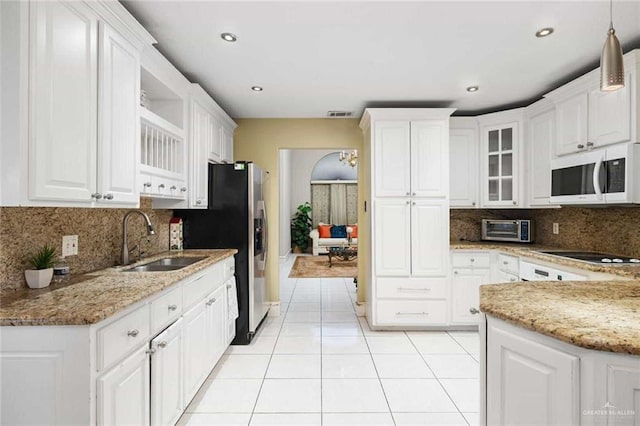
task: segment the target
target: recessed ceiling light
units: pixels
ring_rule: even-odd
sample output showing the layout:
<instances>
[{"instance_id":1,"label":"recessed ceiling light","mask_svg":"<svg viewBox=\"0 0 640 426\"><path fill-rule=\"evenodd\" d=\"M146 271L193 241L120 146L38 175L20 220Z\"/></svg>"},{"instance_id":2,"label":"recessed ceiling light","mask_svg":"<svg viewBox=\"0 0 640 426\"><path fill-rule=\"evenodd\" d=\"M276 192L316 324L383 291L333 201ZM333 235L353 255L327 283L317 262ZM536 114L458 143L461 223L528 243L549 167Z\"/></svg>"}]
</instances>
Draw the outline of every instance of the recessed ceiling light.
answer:
<instances>
[{"instance_id":1,"label":"recessed ceiling light","mask_svg":"<svg viewBox=\"0 0 640 426\"><path fill-rule=\"evenodd\" d=\"M469 92L475 92L479 90L479 87L477 86L470 86L465 89Z\"/></svg>"},{"instance_id":2,"label":"recessed ceiling light","mask_svg":"<svg viewBox=\"0 0 640 426\"><path fill-rule=\"evenodd\" d=\"M261 86L252 86L251 89L252 90L256 92L260 92L264 90L263 89Z\"/></svg>"},{"instance_id":3,"label":"recessed ceiling light","mask_svg":"<svg viewBox=\"0 0 640 426\"><path fill-rule=\"evenodd\" d=\"M228 42L235 42L237 39L236 35L235 35L231 33L222 33L221 36L222 39Z\"/></svg>"},{"instance_id":4,"label":"recessed ceiling light","mask_svg":"<svg viewBox=\"0 0 640 426\"><path fill-rule=\"evenodd\" d=\"M543 28L539 30L535 33L536 37L540 38L545 37L551 35L554 31L555 30L551 27L546 27L548 28Z\"/></svg>"}]
</instances>

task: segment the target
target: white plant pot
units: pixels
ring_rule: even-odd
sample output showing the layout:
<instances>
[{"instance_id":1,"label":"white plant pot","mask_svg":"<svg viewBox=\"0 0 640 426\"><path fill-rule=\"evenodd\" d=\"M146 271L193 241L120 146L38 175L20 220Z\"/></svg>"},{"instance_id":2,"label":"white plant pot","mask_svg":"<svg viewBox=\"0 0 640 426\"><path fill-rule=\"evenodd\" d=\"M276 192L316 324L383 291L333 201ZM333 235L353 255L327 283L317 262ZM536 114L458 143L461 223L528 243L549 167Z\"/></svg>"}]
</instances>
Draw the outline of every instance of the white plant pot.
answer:
<instances>
[{"instance_id":1,"label":"white plant pot","mask_svg":"<svg viewBox=\"0 0 640 426\"><path fill-rule=\"evenodd\" d=\"M27 283L30 288L43 288L48 286L51 282L53 274L53 268L47 268L49 269L35 270L25 270L25 276Z\"/></svg>"}]
</instances>

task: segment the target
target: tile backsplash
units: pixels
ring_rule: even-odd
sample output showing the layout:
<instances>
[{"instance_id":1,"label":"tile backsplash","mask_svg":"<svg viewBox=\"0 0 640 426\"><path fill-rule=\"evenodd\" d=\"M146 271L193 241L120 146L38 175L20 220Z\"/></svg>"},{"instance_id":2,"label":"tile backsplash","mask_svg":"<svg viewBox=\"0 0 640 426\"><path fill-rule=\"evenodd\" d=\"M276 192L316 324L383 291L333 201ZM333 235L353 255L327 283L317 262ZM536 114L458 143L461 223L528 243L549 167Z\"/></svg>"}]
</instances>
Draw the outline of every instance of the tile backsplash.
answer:
<instances>
[{"instance_id":1,"label":"tile backsplash","mask_svg":"<svg viewBox=\"0 0 640 426\"><path fill-rule=\"evenodd\" d=\"M47 244L54 245L60 255L62 246L62 235L79 235L78 255L66 257L72 274L81 274L91 271L113 266L119 263L121 255L123 218L128 209L70 208L12 207L1 207L0 212L0 290L27 288L24 276L27 255ZM128 229L129 248L139 243L145 253L149 255L168 250L169 244L169 221L172 216L172 210L151 210L151 199L141 198L141 210L148 214L156 230L156 235L147 237L144 219L139 214L130 217Z\"/></svg>"},{"instance_id":2,"label":"tile backsplash","mask_svg":"<svg viewBox=\"0 0 640 426\"><path fill-rule=\"evenodd\" d=\"M486 218L519 219L535 219L536 233L536 244L544 245L564 249L569 249L610 252L614 254L640 257L640 207L616 207L594 208L564 207L553 209L529 209L511 210L481 209L452 209L450 215L451 220L450 231L450 236L453 241L462 238L473 240L480 240L481 220ZM559 234L554 235L551 230L554 222L559 224Z\"/></svg>"}]
</instances>

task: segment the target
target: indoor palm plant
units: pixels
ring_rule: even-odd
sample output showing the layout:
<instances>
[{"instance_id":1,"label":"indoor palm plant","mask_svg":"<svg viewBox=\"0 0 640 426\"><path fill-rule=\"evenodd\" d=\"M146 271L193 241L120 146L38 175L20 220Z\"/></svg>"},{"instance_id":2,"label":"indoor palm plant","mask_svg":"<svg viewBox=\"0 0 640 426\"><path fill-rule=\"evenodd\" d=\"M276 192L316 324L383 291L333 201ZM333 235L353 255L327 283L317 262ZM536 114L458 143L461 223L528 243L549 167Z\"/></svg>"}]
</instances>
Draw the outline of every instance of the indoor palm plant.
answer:
<instances>
[{"instance_id":1,"label":"indoor palm plant","mask_svg":"<svg viewBox=\"0 0 640 426\"><path fill-rule=\"evenodd\" d=\"M305 202L297 207L297 210L292 219L291 225L292 231L292 241L294 245L294 252L297 246L301 252L305 252L308 247L310 238L309 234L311 230L312 222L310 215L312 209L309 202Z\"/></svg>"},{"instance_id":2,"label":"indoor palm plant","mask_svg":"<svg viewBox=\"0 0 640 426\"><path fill-rule=\"evenodd\" d=\"M55 247L46 245L39 250L28 257L28 263L34 268L25 270L25 276L27 283L30 288L42 288L47 286L50 284L53 274L53 266L56 253Z\"/></svg>"}]
</instances>

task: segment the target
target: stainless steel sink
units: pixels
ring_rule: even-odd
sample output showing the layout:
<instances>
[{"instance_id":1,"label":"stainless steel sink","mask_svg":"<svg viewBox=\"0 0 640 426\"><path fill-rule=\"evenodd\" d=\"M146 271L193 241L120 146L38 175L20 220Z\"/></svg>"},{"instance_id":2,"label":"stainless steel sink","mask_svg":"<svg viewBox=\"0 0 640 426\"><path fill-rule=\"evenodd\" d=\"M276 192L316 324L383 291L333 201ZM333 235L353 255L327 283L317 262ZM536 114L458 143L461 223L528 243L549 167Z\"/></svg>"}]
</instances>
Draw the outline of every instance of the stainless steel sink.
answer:
<instances>
[{"instance_id":1,"label":"stainless steel sink","mask_svg":"<svg viewBox=\"0 0 640 426\"><path fill-rule=\"evenodd\" d=\"M172 258L164 258L141 265L123 270L122 272L157 272L178 270L204 259L206 257L174 257Z\"/></svg>"}]
</instances>

